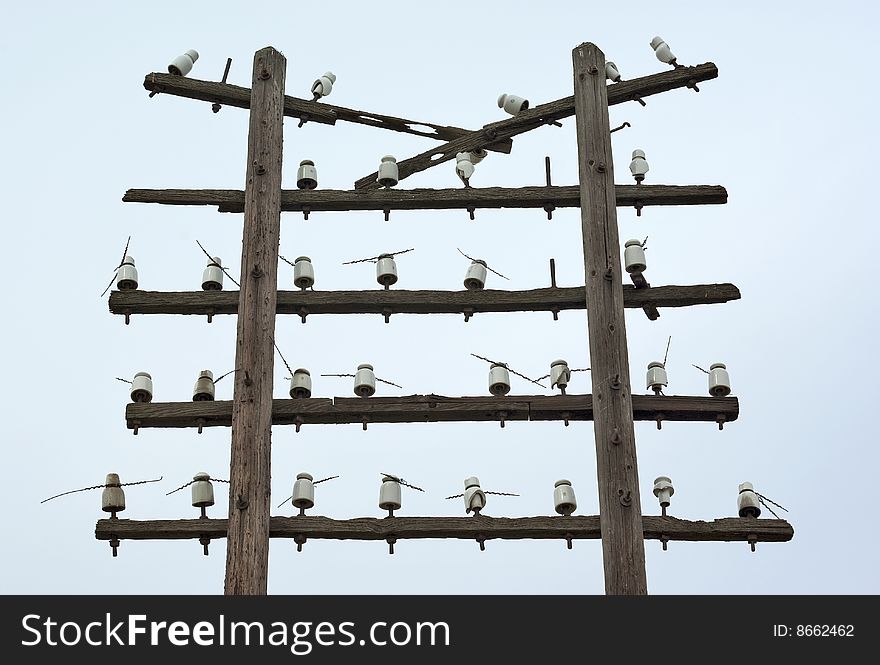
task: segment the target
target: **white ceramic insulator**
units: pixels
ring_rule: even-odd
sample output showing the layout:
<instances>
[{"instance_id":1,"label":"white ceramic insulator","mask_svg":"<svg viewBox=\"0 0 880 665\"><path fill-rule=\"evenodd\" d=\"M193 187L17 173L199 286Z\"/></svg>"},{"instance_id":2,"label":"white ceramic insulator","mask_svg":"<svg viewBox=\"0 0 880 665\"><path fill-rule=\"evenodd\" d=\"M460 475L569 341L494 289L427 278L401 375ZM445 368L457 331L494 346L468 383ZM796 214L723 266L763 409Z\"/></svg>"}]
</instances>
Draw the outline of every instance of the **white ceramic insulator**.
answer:
<instances>
[{"instance_id":1,"label":"white ceramic insulator","mask_svg":"<svg viewBox=\"0 0 880 665\"><path fill-rule=\"evenodd\" d=\"M645 251L640 241L636 239L626 241L624 254L625 268L628 273L643 273L646 269L646 260Z\"/></svg>"},{"instance_id":2,"label":"white ceramic insulator","mask_svg":"<svg viewBox=\"0 0 880 665\"><path fill-rule=\"evenodd\" d=\"M131 387L130 395L133 402L151 402L153 395L153 382L150 374L146 372L139 372L134 375Z\"/></svg>"},{"instance_id":3,"label":"white ceramic insulator","mask_svg":"<svg viewBox=\"0 0 880 665\"><path fill-rule=\"evenodd\" d=\"M314 268L309 257L305 256L300 256L294 262L294 285L302 290L314 286L315 278Z\"/></svg>"},{"instance_id":4,"label":"white ceramic insulator","mask_svg":"<svg viewBox=\"0 0 880 665\"><path fill-rule=\"evenodd\" d=\"M629 167L634 178L642 180L649 170L649 166L646 160L644 151L639 149L633 151L631 163Z\"/></svg>"},{"instance_id":5,"label":"white ceramic insulator","mask_svg":"<svg viewBox=\"0 0 880 665\"><path fill-rule=\"evenodd\" d=\"M473 511L479 512L486 506L486 495L477 484L466 487L464 494L464 503L467 514Z\"/></svg>"},{"instance_id":6,"label":"white ceramic insulator","mask_svg":"<svg viewBox=\"0 0 880 665\"><path fill-rule=\"evenodd\" d=\"M759 517L761 512L760 503L759 498L754 490L753 485L747 481L739 485L738 506L738 513L740 517Z\"/></svg>"},{"instance_id":7,"label":"white ceramic insulator","mask_svg":"<svg viewBox=\"0 0 880 665\"><path fill-rule=\"evenodd\" d=\"M569 515L577 509L577 505L575 493L569 480L560 480L555 483L554 494L554 503L556 512L562 515Z\"/></svg>"},{"instance_id":8,"label":"white ceramic insulator","mask_svg":"<svg viewBox=\"0 0 880 665\"><path fill-rule=\"evenodd\" d=\"M291 379L289 394L291 398L297 399L310 397L312 392L312 382L309 371L303 368L299 368L295 370Z\"/></svg>"},{"instance_id":9,"label":"white ceramic insulator","mask_svg":"<svg viewBox=\"0 0 880 665\"><path fill-rule=\"evenodd\" d=\"M646 388L651 389L661 389L668 385L667 373L662 362L651 362L648 366L646 380Z\"/></svg>"},{"instance_id":10,"label":"white ceramic insulator","mask_svg":"<svg viewBox=\"0 0 880 665\"><path fill-rule=\"evenodd\" d=\"M191 71L194 64L198 59L199 55L197 51L192 49L187 51L183 54L174 58L168 66L168 72L175 75L186 76Z\"/></svg>"},{"instance_id":11,"label":"white ceramic insulator","mask_svg":"<svg viewBox=\"0 0 880 665\"><path fill-rule=\"evenodd\" d=\"M210 480L210 475L206 473L202 472L195 475L191 487L192 506L197 508L213 506L215 504L213 486Z\"/></svg>"},{"instance_id":12,"label":"white ceramic insulator","mask_svg":"<svg viewBox=\"0 0 880 665\"><path fill-rule=\"evenodd\" d=\"M213 377L213 373L209 370L202 370L195 384L193 394L193 401L213 401L215 398L215 386Z\"/></svg>"},{"instance_id":13,"label":"white ceramic insulator","mask_svg":"<svg viewBox=\"0 0 880 665\"><path fill-rule=\"evenodd\" d=\"M467 271L463 283L466 289L471 290L482 290L485 286L487 275L487 268L484 262L480 261L473 261Z\"/></svg>"},{"instance_id":14,"label":"white ceramic insulator","mask_svg":"<svg viewBox=\"0 0 880 665\"><path fill-rule=\"evenodd\" d=\"M401 508L401 487L398 481L385 477L380 488L379 503L379 508L383 510L397 510Z\"/></svg>"},{"instance_id":15,"label":"white ceramic insulator","mask_svg":"<svg viewBox=\"0 0 880 665\"><path fill-rule=\"evenodd\" d=\"M615 63L611 61L607 61L605 66L606 78L614 82L619 82L621 79L621 75Z\"/></svg>"},{"instance_id":16,"label":"white ceramic insulator","mask_svg":"<svg viewBox=\"0 0 880 665\"><path fill-rule=\"evenodd\" d=\"M489 390L492 395L499 396L506 395L511 389L509 372L507 368L501 365L494 364L490 367L489 378Z\"/></svg>"},{"instance_id":17,"label":"white ceramic insulator","mask_svg":"<svg viewBox=\"0 0 880 665\"><path fill-rule=\"evenodd\" d=\"M117 288L120 290L133 290L138 288L138 273L136 268L134 259L130 256L125 256L122 263L117 273Z\"/></svg>"},{"instance_id":18,"label":"white ceramic insulator","mask_svg":"<svg viewBox=\"0 0 880 665\"><path fill-rule=\"evenodd\" d=\"M314 505L314 490L313 477L307 473L299 473L296 478L293 488L292 497L292 503L294 507L301 509L311 509Z\"/></svg>"},{"instance_id":19,"label":"white ceramic insulator","mask_svg":"<svg viewBox=\"0 0 880 665\"><path fill-rule=\"evenodd\" d=\"M398 280L398 276L396 263L392 256L383 256L377 260L376 268L377 282L383 286L395 284Z\"/></svg>"},{"instance_id":20,"label":"white ceramic insulator","mask_svg":"<svg viewBox=\"0 0 880 665\"><path fill-rule=\"evenodd\" d=\"M666 64L674 64L676 59L669 47L661 37L654 37L651 41L651 46L654 50L656 57L662 62Z\"/></svg>"},{"instance_id":21,"label":"white ceramic insulator","mask_svg":"<svg viewBox=\"0 0 880 665\"><path fill-rule=\"evenodd\" d=\"M336 82L336 75L331 72L327 72L314 82L312 88L312 93L317 94L322 97L329 95L332 91L333 84Z\"/></svg>"},{"instance_id":22,"label":"white ceramic insulator","mask_svg":"<svg viewBox=\"0 0 880 665\"><path fill-rule=\"evenodd\" d=\"M729 375L726 369L726 365L722 363L715 363L710 366L710 370L708 378L709 395L716 397L724 397L730 394L731 391Z\"/></svg>"},{"instance_id":23,"label":"white ceramic insulator","mask_svg":"<svg viewBox=\"0 0 880 665\"><path fill-rule=\"evenodd\" d=\"M202 284L202 288L207 291L222 290L224 273L221 268L222 262L219 257L212 257L212 259L207 265L203 273Z\"/></svg>"},{"instance_id":24,"label":"white ceramic insulator","mask_svg":"<svg viewBox=\"0 0 880 665\"><path fill-rule=\"evenodd\" d=\"M520 112L529 108L529 102L527 99L511 94L502 94L498 99L498 107L504 109L504 111L512 115L516 115Z\"/></svg>"},{"instance_id":25,"label":"white ceramic insulator","mask_svg":"<svg viewBox=\"0 0 880 665\"><path fill-rule=\"evenodd\" d=\"M359 364L355 377L354 384L354 391L357 396L362 397L368 397L374 395L376 388L376 382L375 375L373 371L373 366L369 364Z\"/></svg>"},{"instance_id":26,"label":"white ceramic insulator","mask_svg":"<svg viewBox=\"0 0 880 665\"><path fill-rule=\"evenodd\" d=\"M105 486L102 493L102 510L105 512L120 512L125 510L125 497L123 489L119 487L120 481L118 474L112 473L106 475L105 485L118 485L113 487L109 487Z\"/></svg>"},{"instance_id":27,"label":"white ceramic insulator","mask_svg":"<svg viewBox=\"0 0 880 665\"><path fill-rule=\"evenodd\" d=\"M669 489L665 489L655 493L661 506L669 506L672 493Z\"/></svg>"},{"instance_id":28,"label":"white ceramic insulator","mask_svg":"<svg viewBox=\"0 0 880 665\"><path fill-rule=\"evenodd\" d=\"M470 156L467 152L457 153L456 160L456 173L461 180L469 180L472 176L475 170L473 162L470 160Z\"/></svg>"},{"instance_id":29,"label":"white ceramic insulator","mask_svg":"<svg viewBox=\"0 0 880 665\"><path fill-rule=\"evenodd\" d=\"M486 149L482 148L479 148L468 151L468 153L470 156L470 161L475 165L479 163L486 157L488 153Z\"/></svg>"},{"instance_id":30,"label":"white ceramic insulator","mask_svg":"<svg viewBox=\"0 0 880 665\"><path fill-rule=\"evenodd\" d=\"M390 155L382 157L378 171L378 184L387 187L392 187L397 185L399 181L399 169L394 156Z\"/></svg>"},{"instance_id":31,"label":"white ceramic insulator","mask_svg":"<svg viewBox=\"0 0 880 665\"><path fill-rule=\"evenodd\" d=\"M311 160L303 160L297 170L297 187L300 189L315 189L317 186L317 170L314 164Z\"/></svg>"},{"instance_id":32,"label":"white ceramic insulator","mask_svg":"<svg viewBox=\"0 0 880 665\"><path fill-rule=\"evenodd\" d=\"M565 360L556 360L551 365L550 371L551 387L555 387L566 388L570 380L570 369Z\"/></svg>"},{"instance_id":33,"label":"white ceramic insulator","mask_svg":"<svg viewBox=\"0 0 880 665\"><path fill-rule=\"evenodd\" d=\"M661 506L666 506L670 505L670 499L674 492L674 488L670 478L662 476L655 479L654 483L653 492L658 499Z\"/></svg>"}]
</instances>

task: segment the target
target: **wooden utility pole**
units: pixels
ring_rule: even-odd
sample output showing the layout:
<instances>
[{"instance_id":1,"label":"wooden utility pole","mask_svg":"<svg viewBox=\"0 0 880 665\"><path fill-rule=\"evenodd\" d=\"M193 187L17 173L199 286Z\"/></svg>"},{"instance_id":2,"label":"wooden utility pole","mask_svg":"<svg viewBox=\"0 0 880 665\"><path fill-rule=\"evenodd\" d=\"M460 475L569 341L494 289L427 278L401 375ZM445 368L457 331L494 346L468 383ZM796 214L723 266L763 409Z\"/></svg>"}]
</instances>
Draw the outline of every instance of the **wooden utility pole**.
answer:
<instances>
[{"instance_id":1,"label":"wooden utility pole","mask_svg":"<svg viewBox=\"0 0 880 665\"><path fill-rule=\"evenodd\" d=\"M254 59L250 108L239 304L235 366L236 370L232 417L229 523L225 587L226 595L265 595L267 591L270 503L270 469L275 322L280 221L280 200L282 169L283 119L286 58L272 47L256 52Z\"/></svg>"},{"instance_id":2,"label":"wooden utility pole","mask_svg":"<svg viewBox=\"0 0 880 665\"><path fill-rule=\"evenodd\" d=\"M568 541L602 538L607 594L646 595L644 540L696 541L785 542L794 534L787 521L744 517L696 522L665 515L642 517L633 421L678 421L731 423L740 416L737 397L631 395L624 308L641 307L652 322L660 316L658 309L738 300L740 292L732 283L652 287L643 273L629 275L634 285L623 285L615 207L726 204L727 190L717 185L614 185L608 105L642 101L646 97L716 78L719 70L710 62L606 85L604 53L589 42L573 49L574 95L528 109L474 131L372 113L284 96L286 59L270 47L255 53L252 89L160 73L147 74L144 85L147 90L251 110L245 190L130 189L123 201L172 205L211 205L226 213L245 213L240 292L206 291L168 293L121 290L110 294L110 311L126 318L138 314L219 315L239 316L233 401L149 402L128 404L125 416L128 429L232 427L229 515L227 519L146 520L102 519L96 524L95 537L116 544L122 539L228 539L226 594L266 594L269 538L293 539L299 549L310 539L388 541L427 538L473 539L481 544L490 539L556 539ZM579 421L594 420L600 507L599 516L357 518L341 520L315 516L270 517L271 426L356 425L365 429L372 423L527 421ZM464 321L483 312L552 311L587 309L593 394L518 395L449 397L432 393L397 397L320 397L272 399L275 314L300 316L304 324L312 314L373 314L385 317L402 314L464 314ZM581 207L586 285L558 288L551 258L551 287L519 291L276 291L281 211L309 213L356 211L500 209L508 207L548 210L563 207ZM512 187L380 190L376 172L357 180L354 190L281 190L283 115L331 125L340 120L446 141L425 152L398 162L399 181L453 159L460 152L482 149L510 152L512 137L575 115L579 158L579 185Z\"/></svg>"},{"instance_id":3,"label":"wooden utility pole","mask_svg":"<svg viewBox=\"0 0 880 665\"><path fill-rule=\"evenodd\" d=\"M620 595L647 595L645 559L624 311L624 302L620 258L604 55L593 43L585 43L573 49L574 95L577 135L582 227L584 249L589 341L593 382L594 424L606 593Z\"/></svg>"}]
</instances>

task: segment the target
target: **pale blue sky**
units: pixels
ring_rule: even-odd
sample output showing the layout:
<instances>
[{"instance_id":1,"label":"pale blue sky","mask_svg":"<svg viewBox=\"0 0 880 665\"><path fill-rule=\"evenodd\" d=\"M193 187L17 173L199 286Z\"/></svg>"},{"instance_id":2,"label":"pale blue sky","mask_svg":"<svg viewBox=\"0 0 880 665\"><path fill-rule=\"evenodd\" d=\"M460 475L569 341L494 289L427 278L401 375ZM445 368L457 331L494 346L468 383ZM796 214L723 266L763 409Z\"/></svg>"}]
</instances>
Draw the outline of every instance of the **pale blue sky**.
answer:
<instances>
[{"instance_id":1,"label":"pale blue sky","mask_svg":"<svg viewBox=\"0 0 880 665\"><path fill-rule=\"evenodd\" d=\"M0 591L7 593L219 593L226 552L219 541L205 559L197 542L124 542L117 560L93 534L101 493L83 493L39 505L50 494L100 482L112 470L128 481L165 475L165 483L129 489L127 518L195 517L186 492L163 495L201 470L228 478L229 430L143 430L135 439L124 425L127 389L113 377L152 372L158 401L187 400L199 370L233 367L235 318L135 317L127 328L100 297L128 234L145 290L197 290L204 263L196 238L238 272L242 217L203 209L121 204L127 187L244 187L247 112L166 96L148 99L142 79L190 47L202 54L190 76L218 80L232 56L231 84L249 85L253 51L270 44L287 55L287 93L305 97L314 78L329 69L339 77L329 103L471 128L505 117L494 101L504 91L526 96L534 105L571 94L571 48L587 40L599 45L627 79L663 70L648 43L661 34L684 65L715 61L721 74L696 93L683 89L611 109L612 126L628 120L633 127L614 135L616 181L627 183L630 151L644 148L651 167L647 183L725 185L728 205L619 211L620 239L650 235L647 278L655 285L735 282L744 296L737 303L669 310L652 323L638 310L627 311L633 390L643 392L644 370L672 338L668 394L706 394L706 380L690 363L727 362L742 416L720 433L713 424L636 425L643 509L657 515L652 478L668 474L676 486L671 515L706 520L735 515L737 485L746 480L791 510L792 543L760 545L753 555L746 544L646 543L649 589L653 593L879 593L872 511L879 454L874 417L877 375L874 217L876 5L862 2L792 3L535 3L308 3L20 3L6 8L0 55L4 61L0 177L5 193L5 312L2 440L8 505L0 558ZM379 471L400 473L429 493L405 492L403 515L464 514L459 501L443 502L472 473L489 489L520 492L521 498L490 498L487 514L505 516L551 514L553 481L572 479L583 515L598 512L592 426L588 423L476 424L355 426L276 428L273 438L273 504L288 496L297 471L343 477L318 488L316 513L335 517L378 516ZM468 353L499 357L526 374L543 375L557 356L579 367L589 363L585 313L481 315L466 324L457 316L338 317L278 317L277 339L292 365L312 369L316 396L351 395L350 381L316 377L367 362L406 390L380 387L379 394L485 395L487 367ZM505 210L478 212L474 223L462 212L369 213L283 214L281 252L313 257L320 289L377 288L371 266L340 266L343 261L410 246L417 250L399 259L400 288L459 288L467 263L454 248L486 258L520 290L548 285L547 259L556 257L560 285L583 284L579 213ZM269 590L276 593L602 593L600 542L490 542L483 554L472 541L402 541L390 558L383 543L309 542L299 555L290 541L272 541ZM389 152L403 159L433 145L426 139L340 123L332 127L286 121L284 185L293 188L298 161L315 160L321 188L348 188ZM555 184L577 183L574 122L516 137L511 155L491 155L477 167L473 186L541 184L544 154L553 158ZM403 187L459 185L451 162L406 180ZM285 370L278 361L275 396L286 395ZM569 392L589 392L589 375L578 374ZM225 486L218 484L215 517L225 512ZM291 289L292 268L280 265L280 284ZM218 385L218 399L231 397L232 381ZM532 393L528 385L515 381L513 392Z\"/></svg>"}]
</instances>

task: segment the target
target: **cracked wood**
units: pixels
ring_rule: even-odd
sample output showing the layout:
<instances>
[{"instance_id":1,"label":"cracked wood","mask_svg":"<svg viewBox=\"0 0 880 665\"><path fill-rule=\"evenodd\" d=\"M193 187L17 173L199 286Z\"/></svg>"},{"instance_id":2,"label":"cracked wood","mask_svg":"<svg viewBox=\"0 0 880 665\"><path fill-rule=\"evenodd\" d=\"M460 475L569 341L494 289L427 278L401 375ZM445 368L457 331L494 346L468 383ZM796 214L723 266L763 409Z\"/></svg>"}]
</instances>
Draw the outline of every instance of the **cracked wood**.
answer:
<instances>
[{"instance_id":1,"label":"cracked wood","mask_svg":"<svg viewBox=\"0 0 880 665\"><path fill-rule=\"evenodd\" d=\"M580 540L600 538L599 516L546 516L507 518L482 515L478 517L413 517L333 519L328 517L307 515L290 517L276 516L270 518L270 537L345 540L382 541L389 537L399 539L486 539L565 539ZM752 538L759 542L788 542L794 537L793 527L786 521L774 519L722 518L710 522L685 520L674 517L642 516L643 539L700 542L747 541ZM227 519L158 520L102 519L96 522L95 537L99 540L174 540L197 539L204 536L214 539L226 537Z\"/></svg>"}]
</instances>

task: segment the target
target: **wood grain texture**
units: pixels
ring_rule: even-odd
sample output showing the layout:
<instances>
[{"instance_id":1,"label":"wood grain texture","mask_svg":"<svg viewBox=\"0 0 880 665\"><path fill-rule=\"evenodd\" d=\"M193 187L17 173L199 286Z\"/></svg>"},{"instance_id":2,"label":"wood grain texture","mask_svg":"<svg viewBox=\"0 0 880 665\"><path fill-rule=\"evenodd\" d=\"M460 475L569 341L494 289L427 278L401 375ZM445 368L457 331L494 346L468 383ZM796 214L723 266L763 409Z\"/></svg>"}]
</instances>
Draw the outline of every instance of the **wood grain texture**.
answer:
<instances>
[{"instance_id":1,"label":"wood grain texture","mask_svg":"<svg viewBox=\"0 0 880 665\"><path fill-rule=\"evenodd\" d=\"M382 314L389 309L392 314L462 314L467 310L475 314L491 312L545 312L586 309L583 286L573 287L533 289L526 291L504 291L489 289L478 291L408 291L396 289L368 291L279 291L276 303L276 313L299 315L304 307L309 314ZM109 301L110 313L119 315L152 314L214 315L238 313L238 291L111 291ZM732 284L697 284L688 286L669 285L638 289L628 285L624 287L624 307L632 308L683 307L721 303L740 299L739 289Z\"/></svg>"},{"instance_id":2,"label":"wood grain texture","mask_svg":"<svg viewBox=\"0 0 880 665\"><path fill-rule=\"evenodd\" d=\"M281 190L281 209L285 212L301 212L306 208L309 212L342 211L449 210L520 208L543 208L549 205L559 208L580 208L579 186L529 186L516 188L489 187L484 188L437 189L326 190ZM723 204L727 202L727 190L717 185L615 185L616 203L618 207ZM198 189L129 189L123 197L124 202L172 205L198 205L217 206L220 212L241 213L244 208L244 193L240 190Z\"/></svg>"},{"instance_id":3,"label":"wood grain texture","mask_svg":"<svg viewBox=\"0 0 880 665\"><path fill-rule=\"evenodd\" d=\"M429 422L474 422L499 421L503 413L506 421L591 421L594 416L593 395L509 395L505 397L479 396L449 397L438 395L416 395L397 397L345 398L274 399L272 405L272 425L311 424L361 424L365 416L370 423ZM168 402L130 403L126 405L125 417L128 429L164 428L227 427L232 424L232 402L226 399L210 402ZM687 421L716 422L720 416L727 422L735 421L740 413L737 397L717 397L632 395L632 417L638 421ZM325 381L315 376L315 388L319 387L318 381Z\"/></svg>"},{"instance_id":4,"label":"wood grain texture","mask_svg":"<svg viewBox=\"0 0 880 665\"><path fill-rule=\"evenodd\" d=\"M219 82L208 81L162 73L151 73L146 75L144 82L144 88L150 91L246 109L251 108L252 89ZM333 125L338 119L337 113L324 105L301 99L285 96L283 100L283 115L298 118L306 116L310 122Z\"/></svg>"},{"instance_id":5,"label":"wood grain texture","mask_svg":"<svg viewBox=\"0 0 880 665\"><path fill-rule=\"evenodd\" d=\"M446 141L470 134L472 130L357 110L325 103L284 96L284 115L323 124L333 125L339 120ZM150 91L246 109L250 107L251 89L228 84L172 75L164 73L151 73L145 76L144 88ZM510 154L512 144L510 138L485 147L491 150Z\"/></svg>"},{"instance_id":6,"label":"wood grain texture","mask_svg":"<svg viewBox=\"0 0 880 665\"><path fill-rule=\"evenodd\" d=\"M642 290L647 289L651 286L647 281L642 273L630 273L629 276L636 290ZM655 305L644 305L642 307L648 319L652 321L657 320L660 315ZM626 307L626 294L624 294L624 302ZM627 288L625 284L623 288Z\"/></svg>"},{"instance_id":7,"label":"wood grain texture","mask_svg":"<svg viewBox=\"0 0 880 665\"><path fill-rule=\"evenodd\" d=\"M466 310L478 313L529 311L585 310L584 287L553 287L521 291L481 290L443 291L413 291L396 289L367 291L278 291L276 307L277 314L299 315L304 307L309 314L382 314L389 309L392 314L463 314ZM154 314L201 315L233 315L238 313L238 291L159 292L135 290L111 291L109 298L109 312L119 315ZM624 307L631 308L681 307L728 302L741 298L740 290L732 283L681 286L669 285L637 289L628 285L624 285Z\"/></svg>"},{"instance_id":8,"label":"wood grain texture","mask_svg":"<svg viewBox=\"0 0 880 665\"><path fill-rule=\"evenodd\" d=\"M573 62L582 228L585 265L587 313L594 402L601 407L593 414L606 593L610 595L647 595L647 586L632 402L617 221L612 150L610 134L604 53L592 43L584 43L572 51Z\"/></svg>"},{"instance_id":9,"label":"wood grain texture","mask_svg":"<svg viewBox=\"0 0 880 665\"><path fill-rule=\"evenodd\" d=\"M594 540L600 538L599 516L547 516L504 518L483 515L476 517L413 517L333 519L328 517L307 515L291 517L276 516L270 519L270 537L345 540L383 541L390 536L397 539L487 539L551 539ZM792 540L794 533L792 526L785 520L740 518L722 518L710 522L685 520L673 517L642 516L643 539L658 540L664 537L671 541L709 542L729 541L786 542ZM99 540L174 540L197 539L204 535L214 539L226 537L227 519L148 520L102 519L96 522L95 537Z\"/></svg>"},{"instance_id":10,"label":"wood grain texture","mask_svg":"<svg viewBox=\"0 0 880 665\"><path fill-rule=\"evenodd\" d=\"M572 116L575 112L574 97L570 96L553 102L533 107L511 118L486 125L482 129L439 146L411 158L398 162L400 179L404 179L409 176L453 159L457 153L487 146L491 142L506 139L542 126L548 123ZM695 66L680 68L613 84L607 85L607 104L614 105L685 87L691 84L716 78L718 74L717 68L712 62ZM378 189L377 173L375 172L356 180L355 189Z\"/></svg>"},{"instance_id":11,"label":"wood grain texture","mask_svg":"<svg viewBox=\"0 0 880 665\"><path fill-rule=\"evenodd\" d=\"M286 58L270 46L254 53L249 125L239 301L235 360L234 391L231 413L231 443L229 521L229 541L227 551L225 589L226 595L263 595L267 594L271 479L271 433L278 253L280 233L280 197L282 173L283 116Z\"/></svg>"}]
</instances>

